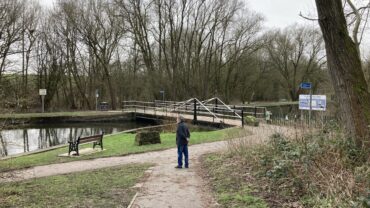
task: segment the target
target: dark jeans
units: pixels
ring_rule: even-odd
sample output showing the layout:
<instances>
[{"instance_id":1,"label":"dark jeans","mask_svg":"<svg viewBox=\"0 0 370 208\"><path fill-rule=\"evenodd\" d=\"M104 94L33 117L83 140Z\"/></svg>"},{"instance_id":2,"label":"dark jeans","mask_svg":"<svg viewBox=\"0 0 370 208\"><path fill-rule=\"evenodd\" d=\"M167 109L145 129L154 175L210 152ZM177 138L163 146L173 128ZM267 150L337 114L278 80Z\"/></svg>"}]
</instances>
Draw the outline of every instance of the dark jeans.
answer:
<instances>
[{"instance_id":1,"label":"dark jeans","mask_svg":"<svg viewBox=\"0 0 370 208\"><path fill-rule=\"evenodd\" d=\"M185 167L188 167L189 163L188 165L188 145L186 144L182 145L177 145L178 151L178 166L182 167L182 157L184 153L185 159Z\"/></svg>"}]
</instances>

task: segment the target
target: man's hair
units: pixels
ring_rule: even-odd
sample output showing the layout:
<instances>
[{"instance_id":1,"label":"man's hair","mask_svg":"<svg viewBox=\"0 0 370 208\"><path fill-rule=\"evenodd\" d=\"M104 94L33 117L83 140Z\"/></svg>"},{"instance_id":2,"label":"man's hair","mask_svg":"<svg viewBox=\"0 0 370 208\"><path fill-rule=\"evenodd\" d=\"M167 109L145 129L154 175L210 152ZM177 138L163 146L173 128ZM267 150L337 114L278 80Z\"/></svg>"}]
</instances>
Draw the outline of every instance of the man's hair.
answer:
<instances>
[{"instance_id":1,"label":"man's hair","mask_svg":"<svg viewBox=\"0 0 370 208\"><path fill-rule=\"evenodd\" d=\"M178 117L181 121L185 121L185 119L182 115L178 115Z\"/></svg>"}]
</instances>

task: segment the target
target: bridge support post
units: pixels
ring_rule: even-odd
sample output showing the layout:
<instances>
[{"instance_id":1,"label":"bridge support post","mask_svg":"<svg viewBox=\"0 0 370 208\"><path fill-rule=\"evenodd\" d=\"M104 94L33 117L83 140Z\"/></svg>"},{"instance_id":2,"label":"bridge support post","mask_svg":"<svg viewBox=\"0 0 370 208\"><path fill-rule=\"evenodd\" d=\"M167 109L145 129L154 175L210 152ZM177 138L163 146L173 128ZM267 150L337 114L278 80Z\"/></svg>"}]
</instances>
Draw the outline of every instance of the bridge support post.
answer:
<instances>
[{"instance_id":1,"label":"bridge support post","mask_svg":"<svg viewBox=\"0 0 370 208\"><path fill-rule=\"evenodd\" d=\"M193 99L194 105L193 120L194 125L197 121L197 104L196 99Z\"/></svg>"},{"instance_id":2,"label":"bridge support post","mask_svg":"<svg viewBox=\"0 0 370 208\"><path fill-rule=\"evenodd\" d=\"M217 113L218 107L218 99L215 99L215 108L216 108L214 112L215 113Z\"/></svg>"}]
</instances>

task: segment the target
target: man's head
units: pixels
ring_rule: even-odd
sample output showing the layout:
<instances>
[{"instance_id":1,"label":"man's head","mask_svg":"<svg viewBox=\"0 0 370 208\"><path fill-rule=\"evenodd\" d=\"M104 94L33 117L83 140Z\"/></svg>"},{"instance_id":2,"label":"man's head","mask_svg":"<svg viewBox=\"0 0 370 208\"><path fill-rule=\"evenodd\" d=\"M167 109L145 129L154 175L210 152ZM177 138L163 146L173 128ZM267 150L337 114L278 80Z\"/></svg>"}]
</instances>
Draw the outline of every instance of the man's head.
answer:
<instances>
[{"instance_id":1,"label":"man's head","mask_svg":"<svg viewBox=\"0 0 370 208\"><path fill-rule=\"evenodd\" d=\"M185 121L185 119L182 115L178 115L177 118L177 123L180 123Z\"/></svg>"}]
</instances>

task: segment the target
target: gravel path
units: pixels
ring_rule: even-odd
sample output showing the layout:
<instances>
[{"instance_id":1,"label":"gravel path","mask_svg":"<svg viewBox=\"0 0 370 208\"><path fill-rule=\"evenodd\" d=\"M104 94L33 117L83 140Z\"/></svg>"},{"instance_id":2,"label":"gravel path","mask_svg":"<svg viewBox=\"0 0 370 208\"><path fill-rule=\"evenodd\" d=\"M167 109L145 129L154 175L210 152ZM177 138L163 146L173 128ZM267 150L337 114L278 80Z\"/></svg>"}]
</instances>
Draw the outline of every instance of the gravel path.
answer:
<instances>
[{"instance_id":1,"label":"gravel path","mask_svg":"<svg viewBox=\"0 0 370 208\"><path fill-rule=\"evenodd\" d=\"M200 207L214 207L215 205L212 198L209 194L204 183L196 170L199 165L199 157L204 154L218 151L226 149L228 143L227 141L215 142L189 146L190 164L190 169L175 169L177 158L177 153L175 148L162 151L144 153L118 157L101 158L97 159L71 162L59 164L54 164L35 167L19 171L9 173L12 177L0 179L0 182L17 181L29 179L69 173L103 168L133 163L152 163L156 165L151 170L150 175L142 186L140 191L132 206L133 208L156 207L191 207L195 208ZM276 132L287 133L294 133L293 131L283 127L263 125L259 127L246 127L253 134L242 138L249 143L261 143L272 134Z\"/></svg>"}]
</instances>

